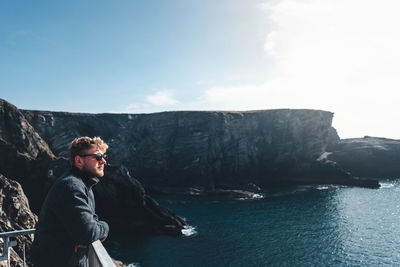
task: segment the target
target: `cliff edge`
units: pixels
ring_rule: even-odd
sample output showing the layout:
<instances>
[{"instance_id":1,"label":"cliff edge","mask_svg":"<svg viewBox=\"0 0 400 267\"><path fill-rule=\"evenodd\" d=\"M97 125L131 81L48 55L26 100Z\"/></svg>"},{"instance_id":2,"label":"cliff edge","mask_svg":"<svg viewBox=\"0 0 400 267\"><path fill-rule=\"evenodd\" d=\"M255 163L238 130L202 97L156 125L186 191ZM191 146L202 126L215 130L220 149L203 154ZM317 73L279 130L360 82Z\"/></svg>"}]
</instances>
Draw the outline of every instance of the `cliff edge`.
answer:
<instances>
[{"instance_id":1,"label":"cliff edge","mask_svg":"<svg viewBox=\"0 0 400 267\"><path fill-rule=\"evenodd\" d=\"M108 153L110 165L119 168L132 177L137 177L146 189L165 193L178 192L204 193L225 190L247 190L255 188L266 188L277 185L310 184L335 184L379 187L376 181L359 180L336 164L319 160L321 155L327 151L327 147L339 143L339 138L332 124L333 113L319 110L298 110L282 109L274 110L239 112L195 111L167 112L148 114L92 114L38 111L22 111L24 115L48 144L57 156L63 156L70 141L75 137L85 135L89 136L100 135L110 146Z\"/></svg>"}]
</instances>

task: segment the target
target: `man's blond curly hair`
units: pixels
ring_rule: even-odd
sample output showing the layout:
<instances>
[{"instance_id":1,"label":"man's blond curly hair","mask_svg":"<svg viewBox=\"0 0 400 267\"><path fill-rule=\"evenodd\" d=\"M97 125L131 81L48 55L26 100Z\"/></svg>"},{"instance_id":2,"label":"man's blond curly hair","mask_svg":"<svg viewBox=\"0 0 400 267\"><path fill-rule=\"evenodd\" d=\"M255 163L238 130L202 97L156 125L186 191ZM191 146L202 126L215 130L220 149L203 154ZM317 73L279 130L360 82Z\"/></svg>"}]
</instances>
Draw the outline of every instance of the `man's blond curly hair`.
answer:
<instances>
[{"instance_id":1,"label":"man's blond curly hair","mask_svg":"<svg viewBox=\"0 0 400 267\"><path fill-rule=\"evenodd\" d=\"M75 156L85 154L87 150L91 149L91 148L95 147L100 150L104 153L107 150L108 146L100 137L95 137L91 138L86 136L82 137L80 137L73 140L71 144L69 149L70 153L70 159L69 159L72 166L74 165L74 162Z\"/></svg>"}]
</instances>

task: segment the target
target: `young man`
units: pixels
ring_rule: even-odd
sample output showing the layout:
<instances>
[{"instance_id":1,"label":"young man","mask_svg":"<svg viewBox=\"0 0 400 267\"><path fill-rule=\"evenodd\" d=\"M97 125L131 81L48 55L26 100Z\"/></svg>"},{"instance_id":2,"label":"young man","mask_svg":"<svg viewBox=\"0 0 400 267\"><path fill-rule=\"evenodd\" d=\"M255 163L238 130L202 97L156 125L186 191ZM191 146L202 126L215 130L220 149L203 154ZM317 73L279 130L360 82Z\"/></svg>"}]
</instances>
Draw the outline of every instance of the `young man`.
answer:
<instances>
[{"instance_id":1,"label":"young man","mask_svg":"<svg viewBox=\"0 0 400 267\"><path fill-rule=\"evenodd\" d=\"M99 180L104 175L105 155L108 146L101 138L97 137L92 138L86 137L81 137L74 140L70 147L70 161L72 168L59 178L54 184L50 190L42 206L36 230L34 242L32 246L32 260L35 267L60 266L77 266L81 267L86 266L88 251L88 245L97 240L104 241L108 234L109 228L107 223L99 220L98 216L95 213L95 204L92 188Z\"/></svg>"}]
</instances>

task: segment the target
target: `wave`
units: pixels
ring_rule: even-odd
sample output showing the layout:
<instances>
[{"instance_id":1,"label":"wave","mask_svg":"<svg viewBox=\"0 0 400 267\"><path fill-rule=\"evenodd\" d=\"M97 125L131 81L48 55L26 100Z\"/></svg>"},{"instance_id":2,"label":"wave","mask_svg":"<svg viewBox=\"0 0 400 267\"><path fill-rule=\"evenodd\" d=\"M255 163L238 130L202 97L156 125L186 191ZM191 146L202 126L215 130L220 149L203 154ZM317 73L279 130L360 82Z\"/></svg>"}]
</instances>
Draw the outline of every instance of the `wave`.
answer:
<instances>
[{"instance_id":1,"label":"wave","mask_svg":"<svg viewBox=\"0 0 400 267\"><path fill-rule=\"evenodd\" d=\"M238 200L253 200L262 199L266 197L262 194L259 194L255 193L250 196L252 197L248 197L238 198Z\"/></svg>"},{"instance_id":2,"label":"wave","mask_svg":"<svg viewBox=\"0 0 400 267\"><path fill-rule=\"evenodd\" d=\"M182 234L187 237L192 236L197 234L196 228L193 226L187 225L183 227L185 228L181 230Z\"/></svg>"},{"instance_id":3,"label":"wave","mask_svg":"<svg viewBox=\"0 0 400 267\"><path fill-rule=\"evenodd\" d=\"M264 198L264 195L260 194L253 194L252 199L260 199Z\"/></svg>"},{"instance_id":4,"label":"wave","mask_svg":"<svg viewBox=\"0 0 400 267\"><path fill-rule=\"evenodd\" d=\"M326 186L321 185L319 186L317 186L316 189L319 190L325 190L329 189L329 186L324 185Z\"/></svg>"},{"instance_id":5,"label":"wave","mask_svg":"<svg viewBox=\"0 0 400 267\"><path fill-rule=\"evenodd\" d=\"M396 185L394 183L384 182L380 182L380 188L383 188L381 189L386 188L392 188Z\"/></svg>"}]
</instances>

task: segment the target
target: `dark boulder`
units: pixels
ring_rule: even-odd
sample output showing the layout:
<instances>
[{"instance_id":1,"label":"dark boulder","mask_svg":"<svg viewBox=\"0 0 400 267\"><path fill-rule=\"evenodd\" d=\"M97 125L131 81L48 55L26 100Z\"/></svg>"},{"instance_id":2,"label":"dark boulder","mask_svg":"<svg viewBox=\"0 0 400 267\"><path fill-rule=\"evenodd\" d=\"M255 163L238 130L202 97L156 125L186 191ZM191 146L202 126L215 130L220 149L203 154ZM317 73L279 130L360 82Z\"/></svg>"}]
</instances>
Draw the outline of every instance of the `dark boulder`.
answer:
<instances>
[{"instance_id":1,"label":"dark boulder","mask_svg":"<svg viewBox=\"0 0 400 267\"><path fill-rule=\"evenodd\" d=\"M344 139L328 149L332 152L327 155L327 159L337 162L343 168L351 172L354 176L372 178L400 178L400 140L365 136L364 138Z\"/></svg>"}]
</instances>

